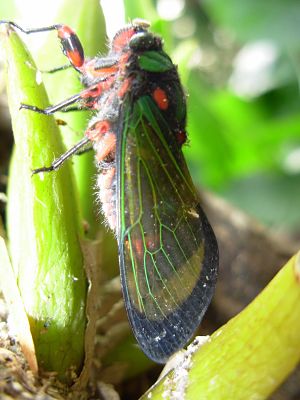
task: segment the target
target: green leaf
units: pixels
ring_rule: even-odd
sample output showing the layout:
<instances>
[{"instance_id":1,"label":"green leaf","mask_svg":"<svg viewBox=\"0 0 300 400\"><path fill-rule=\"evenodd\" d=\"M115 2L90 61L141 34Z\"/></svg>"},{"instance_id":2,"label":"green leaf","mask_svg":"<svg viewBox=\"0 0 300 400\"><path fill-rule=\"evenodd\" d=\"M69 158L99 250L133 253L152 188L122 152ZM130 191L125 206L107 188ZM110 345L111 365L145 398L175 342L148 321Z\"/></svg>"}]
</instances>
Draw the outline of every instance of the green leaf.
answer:
<instances>
[{"instance_id":1,"label":"green leaf","mask_svg":"<svg viewBox=\"0 0 300 400\"><path fill-rule=\"evenodd\" d=\"M238 40L242 41L262 39L268 39L273 40L280 45L290 48L299 49L299 42L298 38L300 33L299 24L300 3L296 0L289 0L283 1L279 0L267 1L254 0L248 1L230 0L225 2L220 0L204 0L203 5L206 10L216 22L234 32Z\"/></svg>"},{"instance_id":2,"label":"green leaf","mask_svg":"<svg viewBox=\"0 0 300 400\"><path fill-rule=\"evenodd\" d=\"M192 73L189 79L187 104L188 108L188 123L187 128L191 145L183 148L186 155L192 175L196 182L200 182L205 185L218 186L226 178L231 175L231 163L232 157L230 144L223 129L222 122L210 104L210 99L212 95L205 87L196 75Z\"/></svg>"},{"instance_id":3,"label":"green leaf","mask_svg":"<svg viewBox=\"0 0 300 400\"><path fill-rule=\"evenodd\" d=\"M2 36L7 62L7 88L15 142L15 152L10 168L8 195L7 222L12 263L25 309L29 320L32 334L34 340L39 367L44 370L57 372L60 379L70 381L71 374L81 370L84 354L84 335L86 324L85 310L87 283L84 271L84 263L79 241L81 230L78 218L78 211L74 186L74 179L68 164L55 173L40 174L32 176L32 169L51 164L54 157L62 154L64 150L54 118L19 109L21 103L32 104L42 108L48 105L47 96L38 72L30 55L14 31L8 29Z\"/></svg>"},{"instance_id":4,"label":"green leaf","mask_svg":"<svg viewBox=\"0 0 300 400\"><path fill-rule=\"evenodd\" d=\"M154 6L152 0L146 0L142 2L135 2L128 0L124 0L125 16L126 20L131 19L137 18L141 18L153 22L158 19L158 15Z\"/></svg>"}]
</instances>

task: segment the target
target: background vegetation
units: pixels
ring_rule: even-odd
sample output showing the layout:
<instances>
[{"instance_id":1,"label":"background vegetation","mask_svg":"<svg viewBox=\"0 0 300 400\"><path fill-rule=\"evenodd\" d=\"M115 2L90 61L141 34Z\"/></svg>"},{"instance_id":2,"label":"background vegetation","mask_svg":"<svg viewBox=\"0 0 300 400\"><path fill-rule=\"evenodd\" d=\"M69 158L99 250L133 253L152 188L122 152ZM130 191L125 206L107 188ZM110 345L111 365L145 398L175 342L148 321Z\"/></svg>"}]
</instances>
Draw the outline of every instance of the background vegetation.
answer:
<instances>
[{"instance_id":1,"label":"background vegetation","mask_svg":"<svg viewBox=\"0 0 300 400\"><path fill-rule=\"evenodd\" d=\"M299 232L300 169L299 90L299 26L300 4L296 1L272 1L264 2L253 0L240 2L236 0L225 1L215 0L196 1L187 0L179 18L169 23L173 41L167 41L167 46L171 47L187 88L189 108L188 124L191 146L185 150L196 182L217 192L222 196L276 230L280 229ZM128 14L132 16L133 11L129 9Z\"/></svg>"}]
</instances>

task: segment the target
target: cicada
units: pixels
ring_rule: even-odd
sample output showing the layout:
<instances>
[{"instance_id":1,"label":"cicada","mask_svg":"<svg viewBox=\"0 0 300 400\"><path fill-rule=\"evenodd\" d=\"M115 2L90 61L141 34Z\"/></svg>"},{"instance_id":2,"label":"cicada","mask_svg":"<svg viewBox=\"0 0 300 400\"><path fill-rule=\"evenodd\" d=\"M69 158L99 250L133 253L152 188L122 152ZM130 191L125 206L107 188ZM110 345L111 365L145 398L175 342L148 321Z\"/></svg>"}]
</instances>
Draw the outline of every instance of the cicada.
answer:
<instances>
[{"instance_id":1,"label":"cicada","mask_svg":"<svg viewBox=\"0 0 300 400\"><path fill-rule=\"evenodd\" d=\"M84 88L81 92L53 106L43 109L30 105L21 105L26 109L45 114L74 109L93 109L93 115L87 126L83 139L49 166L35 169L34 173L53 171L60 167L65 160L84 149L93 148L99 172L98 183L101 207L107 223L116 236L118 242L121 282L126 309L133 332L141 348L148 357L159 363L163 363L175 352L183 347L193 335L210 303L216 282L218 266L218 247L214 233L201 207L197 191L194 186L182 152L182 147L187 140L186 125L186 97L175 65L163 49L163 42L161 38L149 31L149 23L142 20L135 20L117 32L112 41L107 57L85 58L83 49L78 37L72 29L65 25L59 24L37 29L24 29L11 21L9 24L27 34L45 31L56 30L64 52L72 67L79 72Z\"/></svg>"}]
</instances>

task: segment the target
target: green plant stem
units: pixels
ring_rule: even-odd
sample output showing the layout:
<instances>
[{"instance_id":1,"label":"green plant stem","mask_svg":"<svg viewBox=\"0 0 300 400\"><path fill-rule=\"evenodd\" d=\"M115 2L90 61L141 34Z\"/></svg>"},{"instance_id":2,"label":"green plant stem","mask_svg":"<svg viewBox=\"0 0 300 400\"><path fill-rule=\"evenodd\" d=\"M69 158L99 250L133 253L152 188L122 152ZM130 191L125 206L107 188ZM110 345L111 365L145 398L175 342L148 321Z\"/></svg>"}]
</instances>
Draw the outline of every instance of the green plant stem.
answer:
<instances>
[{"instance_id":1,"label":"green plant stem","mask_svg":"<svg viewBox=\"0 0 300 400\"><path fill-rule=\"evenodd\" d=\"M85 308L87 283L84 271L84 263L79 242L79 237L82 231L79 224L73 176L69 165L55 173L32 175L32 169L51 164L53 157L60 155L64 150L54 118L19 109L21 103L32 104L42 108L48 106L48 99L39 74L29 53L15 32L8 27L2 36L7 63L7 89L15 141L15 152L10 168L8 195L7 222L12 263L20 292L29 321L40 370L55 371L60 379L70 382L72 374L81 372L84 354L84 335L86 323Z\"/></svg>"},{"instance_id":2,"label":"green plant stem","mask_svg":"<svg viewBox=\"0 0 300 400\"><path fill-rule=\"evenodd\" d=\"M184 361L172 370L141 398L144 399L166 399L183 398L187 400L192 400L201 398L218 400L225 399L265 399L281 384L297 365L300 359L300 320L299 315L300 293L300 252L297 256L293 257L254 301L238 315L214 333L206 343L192 354L187 353ZM176 392L180 397L175 397Z\"/></svg>"}]
</instances>

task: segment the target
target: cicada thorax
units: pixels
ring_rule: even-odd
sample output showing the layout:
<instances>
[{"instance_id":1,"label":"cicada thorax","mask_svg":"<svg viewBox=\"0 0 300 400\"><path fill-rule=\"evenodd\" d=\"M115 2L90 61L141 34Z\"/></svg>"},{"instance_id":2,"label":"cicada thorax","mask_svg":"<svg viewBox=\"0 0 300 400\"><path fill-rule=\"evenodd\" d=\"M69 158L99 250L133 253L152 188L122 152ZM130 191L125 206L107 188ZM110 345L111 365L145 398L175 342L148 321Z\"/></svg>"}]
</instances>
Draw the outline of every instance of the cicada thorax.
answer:
<instances>
[{"instance_id":1,"label":"cicada thorax","mask_svg":"<svg viewBox=\"0 0 300 400\"><path fill-rule=\"evenodd\" d=\"M129 44L133 36L140 32L145 32L150 25L144 21L136 21L136 23L129 24L117 32L112 41L111 44L108 55L104 57L96 57L85 61L83 65L79 69L82 75L81 78L83 84L87 87L91 86L99 82L104 81L110 77L113 77L113 80L119 76L121 70L125 67L129 53Z\"/></svg>"},{"instance_id":2,"label":"cicada thorax","mask_svg":"<svg viewBox=\"0 0 300 400\"><path fill-rule=\"evenodd\" d=\"M116 149L117 135L122 136L123 118L120 118L120 113L124 113L124 107L130 109L141 96L149 96L155 103L158 111L165 120L169 128L173 132L175 146L179 152L186 139L185 127L186 123L186 102L185 95L181 86L176 68L168 57L162 50L162 43L160 38L147 31L144 26L134 26L130 25L119 31L113 40L110 52L106 58L94 59L86 63L82 81L89 86L97 85L105 87L104 93L89 99L91 103L90 107L98 111L91 121L85 135L92 141L96 154L96 161L100 172L97 182L99 190L99 195L102 211L110 228L115 232L117 219L116 200ZM159 60L163 62L161 66L157 64Z\"/></svg>"},{"instance_id":3,"label":"cicada thorax","mask_svg":"<svg viewBox=\"0 0 300 400\"><path fill-rule=\"evenodd\" d=\"M116 229L116 168L115 164L117 133L120 117L120 108L124 98L130 88L130 78L127 72L127 63L131 54L129 46L130 39L137 33L144 30L144 26L136 25L131 24L119 31L115 36L112 42L110 51L107 57L102 58L97 57L86 62L82 69L82 82L87 88L92 87L99 87L99 96L92 96L93 92L85 99L84 105L97 110L97 114L92 118L86 131L86 136L93 142L93 146L96 153L96 161L99 171L97 182L99 190L98 194L102 211L109 226L115 233Z\"/></svg>"}]
</instances>

